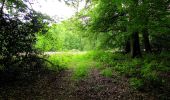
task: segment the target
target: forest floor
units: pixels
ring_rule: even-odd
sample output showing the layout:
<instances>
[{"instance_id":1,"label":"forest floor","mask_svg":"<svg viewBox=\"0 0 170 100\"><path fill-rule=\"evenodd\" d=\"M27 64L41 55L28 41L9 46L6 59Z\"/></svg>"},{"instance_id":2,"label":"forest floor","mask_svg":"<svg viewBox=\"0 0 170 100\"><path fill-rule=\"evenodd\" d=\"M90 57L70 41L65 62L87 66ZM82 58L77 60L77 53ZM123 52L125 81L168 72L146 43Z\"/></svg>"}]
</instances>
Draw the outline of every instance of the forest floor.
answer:
<instances>
[{"instance_id":1,"label":"forest floor","mask_svg":"<svg viewBox=\"0 0 170 100\"><path fill-rule=\"evenodd\" d=\"M89 73L88 77L80 80L75 80L71 78L73 70L71 69L64 70L59 73L53 72L48 72L42 73L39 77L39 78L34 81L31 81L31 83L28 83L22 80L12 83L8 85L4 85L3 87L0 87L0 100L155 100L157 99L153 97L148 94L142 93L140 93L129 88L128 80L126 78L117 76L116 73L110 78L100 75L99 70L95 68L92 68Z\"/></svg>"},{"instance_id":2,"label":"forest floor","mask_svg":"<svg viewBox=\"0 0 170 100\"><path fill-rule=\"evenodd\" d=\"M55 68L51 70L47 69L37 72L39 73L33 76L29 76L28 78L17 78L17 80L8 81L4 82L0 80L0 100L161 100L152 92L144 92L138 91L134 89L130 86L128 77L119 74L115 71L111 69L111 76L107 77L107 75L102 75L101 71L105 66L98 64L93 60L89 60L89 58L84 56L85 55L77 55L71 56L67 54L66 55L56 56L50 58L56 62L57 59L63 61L61 62L67 63L65 69L61 71L56 71ZM62 59L61 56L65 56ZM18 76L21 77L23 76Z\"/></svg>"}]
</instances>

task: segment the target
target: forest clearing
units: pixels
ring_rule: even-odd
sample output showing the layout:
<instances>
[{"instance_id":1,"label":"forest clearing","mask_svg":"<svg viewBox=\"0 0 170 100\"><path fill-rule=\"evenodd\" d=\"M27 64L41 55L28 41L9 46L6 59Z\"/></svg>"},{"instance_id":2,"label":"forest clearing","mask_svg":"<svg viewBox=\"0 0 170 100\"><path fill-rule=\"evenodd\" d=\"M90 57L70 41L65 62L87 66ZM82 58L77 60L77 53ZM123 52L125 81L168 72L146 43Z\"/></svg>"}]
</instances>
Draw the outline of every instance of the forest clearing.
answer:
<instances>
[{"instance_id":1,"label":"forest clearing","mask_svg":"<svg viewBox=\"0 0 170 100\"><path fill-rule=\"evenodd\" d=\"M0 0L0 100L170 100L170 0Z\"/></svg>"}]
</instances>

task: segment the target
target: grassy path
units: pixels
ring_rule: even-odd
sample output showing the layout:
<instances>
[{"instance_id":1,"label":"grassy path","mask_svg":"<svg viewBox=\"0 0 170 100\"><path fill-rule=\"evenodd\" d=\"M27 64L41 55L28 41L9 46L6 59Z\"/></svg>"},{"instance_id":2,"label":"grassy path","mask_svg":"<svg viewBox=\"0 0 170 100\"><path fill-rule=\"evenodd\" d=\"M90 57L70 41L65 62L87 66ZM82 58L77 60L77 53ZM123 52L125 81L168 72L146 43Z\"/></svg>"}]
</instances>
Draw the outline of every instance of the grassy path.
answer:
<instances>
[{"instance_id":1,"label":"grassy path","mask_svg":"<svg viewBox=\"0 0 170 100\"><path fill-rule=\"evenodd\" d=\"M129 84L128 79L124 77L119 75L113 70L109 69L105 71L105 73L101 73L104 67L96 62L88 59L84 58L84 56L80 56L72 57L68 56L68 59L64 58L64 59L59 57L59 58L62 62L57 62L63 65L63 63L67 63L63 66L67 67L66 69L59 72L57 72L53 69L54 70L46 70L40 73L37 78L28 82L24 80L18 80L12 83L8 84L0 85L0 100L157 100L156 98L147 93L142 93L134 90L130 88ZM57 57L50 58L55 61L58 59ZM109 74L107 73L112 72Z\"/></svg>"}]
</instances>

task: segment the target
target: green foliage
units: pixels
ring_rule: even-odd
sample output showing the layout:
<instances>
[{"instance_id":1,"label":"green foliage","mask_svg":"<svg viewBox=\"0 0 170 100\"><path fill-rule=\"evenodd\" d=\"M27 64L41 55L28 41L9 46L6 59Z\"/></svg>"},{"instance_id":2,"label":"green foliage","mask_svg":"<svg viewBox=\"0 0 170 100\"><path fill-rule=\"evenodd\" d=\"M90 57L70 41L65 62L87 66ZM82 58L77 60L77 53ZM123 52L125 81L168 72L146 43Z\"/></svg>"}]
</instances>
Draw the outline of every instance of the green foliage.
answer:
<instances>
[{"instance_id":1,"label":"green foliage","mask_svg":"<svg viewBox=\"0 0 170 100\"><path fill-rule=\"evenodd\" d=\"M142 86L144 85L142 80L140 79L135 78L131 78L130 81L130 85L134 87L133 88L138 90L142 88L140 87L144 87Z\"/></svg>"},{"instance_id":2,"label":"green foliage","mask_svg":"<svg viewBox=\"0 0 170 100\"><path fill-rule=\"evenodd\" d=\"M89 64L86 64L89 62L84 62L86 63L82 62L78 64L75 66L75 67L73 75L73 79L79 80L84 78L88 76L89 70Z\"/></svg>"},{"instance_id":3,"label":"green foliage","mask_svg":"<svg viewBox=\"0 0 170 100\"><path fill-rule=\"evenodd\" d=\"M65 69L67 68L69 63L71 60L73 55L71 54L65 53L60 54L50 55L48 58L48 60L54 64L54 66L52 65L48 65L49 69L56 71L60 70Z\"/></svg>"},{"instance_id":4,"label":"green foliage","mask_svg":"<svg viewBox=\"0 0 170 100\"><path fill-rule=\"evenodd\" d=\"M87 41L86 39L82 37L83 30L79 30L79 28L77 24L79 24L79 21L73 18L62 22L58 24L54 24L50 27L49 31L45 34L39 33L37 36L37 42L35 46L37 48L44 51L65 51L74 49L75 50L82 50L86 48L87 48Z\"/></svg>"},{"instance_id":5,"label":"green foliage","mask_svg":"<svg viewBox=\"0 0 170 100\"><path fill-rule=\"evenodd\" d=\"M7 1L5 0L7 2L1 2L0 5L2 5L4 6L1 6L0 15L0 55L2 58L2 60L0 61L3 66L8 67L12 66L15 62L23 60L26 57L30 56L31 53L32 55L37 53L37 50L35 50L34 46L36 39L35 35L36 33L46 31L47 27L47 22L46 24L43 20L45 19L48 20L47 16L44 15L31 9L28 9L28 5L23 2L25 1L19 0L20 1L12 0ZM10 12L4 12L5 10Z\"/></svg>"},{"instance_id":6,"label":"green foliage","mask_svg":"<svg viewBox=\"0 0 170 100\"><path fill-rule=\"evenodd\" d=\"M89 72L89 69L96 66L96 63L91 59L91 55L87 54L89 53L83 52L78 53L76 52L62 52L62 53L49 56L48 60L54 64L54 65L58 65L59 66L54 66L48 65L48 68L52 70L57 71L62 69L66 69L68 68L72 70L73 70L72 77L73 79L78 80L82 79L87 77Z\"/></svg>"},{"instance_id":7,"label":"green foliage","mask_svg":"<svg viewBox=\"0 0 170 100\"><path fill-rule=\"evenodd\" d=\"M143 89L152 89L167 85L166 82L168 82L168 77L162 77L162 74L169 73L170 70L168 61L169 57L169 54L166 52L162 52L161 55L155 54L148 54L146 55L142 58L137 58L133 59L128 56L129 55L125 55L118 53L114 53L101 51L95 52L93 50L93 59L98 62L100 62L100 66L104 66L103 67L99 69L102 69L101 74L104 76L109 76L112 74L112 70L114 70L121 74L122 75L130 79L129 81L131 86L135 88L140 90Z\"/></svg>"},{"instance_id":8,"label":"green foliage","mask_svg":"<svg viewBox=\"0 0 170 100\"><path fill-rule=\"evenodd\" d=\"M101 71L101 75L102 75L106 77L112 77L112 69L110 68L105 68L105 69Z\"/></svg>"},{"instance_id":9,"label":"green foliage","mask_svg":"<svg viewBox=\"0 0 170 100\"><path fill-rule=\"evenodd\" d=\"M147 64L146 62L145 64L141 70L141 73L143 77L149 80L157 80L157 66L159 65L155 64L157 62L153 61Z\"/></svg>"},{"instance_id":10,"label":"green foliage","mask_svg":"<svg viewBox=\"0 0 170 100\"><path fill-rule=\"evenodd\" d=\"M114 70L118 72L125 77L129 78L130 85L137 89L142 89L147 88L151 89L164 86L168 80L170 69L169 58L170 60L169 50L169 28L170 24L169 15L169 1L167 0L162 1L158 0L96 0L92 0L92 4L87 8L89 11L84 9L78 14L72 18L57 24L54 24L48 28L47 23L44 23L44 19L49 19L49 17L36 12L32 10L27 9L28 6L21 0L11 0L4 2L0 2L1 7L0 18L0 63L5 63L0 65L1 70L8 66L12 72L15 68L19 70L17 64L26 66L21 70L28 70L33 66L32 62L35 60L40 65L46 64L50 70L58 71L63 69L70 68L73 70L73 79L79 80L88 77L89 70L94 67L95 67L101 70L100 74L106 77L112 77L113 71ZM148 54L143 53L143 58L136 58L132 59L128 54L126 55L119 53L119 51L123 51L128 41L132 55L135 50L135 45L139 45L146 50L146 43L145 39L148 39L148 44L151 44L152 50L155 51L159 51L160 54ZM70 50L73 52L58 53L54 55L50 55L47 59L45 63L32 57L31 60L25 57L36 54L36 49L46 52L47 51L66 51ZM97 51L85 52L75 52L73 51L90 50L94 49ZM10 11L7 13L3 12L3 5ZM22 52L27 56L22 57ZM137 37L132 36L136 32ZM31 61L28 69L27 64ZM21 61L26 59L26 63ZM102 48L104 50L97 50ZM140 41L140 44L136 43ZM11 61L13 63L7 63ZM139 34L139 39L137 38ZM143 41L140 39L143 38Z\"/></svg>"},{"instance_id":11,"label":"green foliage","mask_svg":"<svg viewBox=\"0 0 170 100\"><path fill-rule=\"evenodd\" d=\"M84 9L81 13L83 17L89 18L89 19L85 25L84 25L87 32L85 34L89 36L87 37L91 37L95 38L96 42L95 46L106 49L113 48L117 48L122 50L126 50L125 47L127 41L131 40L130 44L129 44L131 48L129 51L131 50L131 54L137 50L132 50L133 46L132 40L137 38L132 36L133 32L138 32L139 36L139 39L140 43L141 47L146 49L151 47L148 45L152 45L153 50L157 50L159 51L164 50L168 50L169 46L168 47L169 42L168 38L169 38L169 6L170 1L161 1L163 2L152 0L143 0L145 1L137 0L105 0L92 0L92 2L88 9ZM145 43L147 38L149 42ZM145 34L149 34L148 35L144 37ZM139 44L137 42L133 44ZM140 49L140 46L137 48ZM146 30L145 32L143 31Z\"/></svg>"},{"instance_id":12,"label":"green foliage","mask_svg":"<svg viewBox=\"0 0 170 100\"><path fill-rule=\"evenodd\" d=\"M73 74L72 78L78 80L80 80L84 78L88 77L89 73L88 75L90 69L96 66L96 63L92 61L94 60L91 59L91 56L87 53L83 54L80 54L74 55L71 61L71 66L69 62L69 65L72 69L73 68L74 71Z\"/></svg>"}]
</instances>

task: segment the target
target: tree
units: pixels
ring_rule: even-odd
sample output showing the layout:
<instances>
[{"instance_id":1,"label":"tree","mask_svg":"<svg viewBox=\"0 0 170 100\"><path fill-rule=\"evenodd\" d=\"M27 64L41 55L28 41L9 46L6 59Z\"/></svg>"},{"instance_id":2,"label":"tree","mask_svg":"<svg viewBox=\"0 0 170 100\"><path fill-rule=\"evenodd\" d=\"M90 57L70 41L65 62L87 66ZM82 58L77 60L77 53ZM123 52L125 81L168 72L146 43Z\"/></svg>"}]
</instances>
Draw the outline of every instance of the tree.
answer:
<instances>
[{"instance_id":1,"label":"tree","mask_svg":"<svg viewBox=\"0 0 170 100\"><path fill-rule=\"evenodd\" d=\"M74 17L57 24L54 24L51 26L46 34L43 34L39 33L37 37L38 38L38 42L37 40L35 47L39 49L45 51L53 51L70 50L74 49L79 50L83 50L85 46L84 47L85 43L85 41L83 37L82 39L82 34L84 31L78 28L80 27L78 27L79 21Z\"/></svg>"},{"instance_id":2,"label":"tree","mask_svg":"<svg viewBox=\"0 0 170 100\"><path fill-rule=\"evenodd\" d=\"M102 34L113 33L104 36L109 37L105 40L111 43L108 41L112 41L112 45L116 45L120 48L124 47L124 49L127 53L131 51L131 56L134 57L140 57L141 55L141 50L140 46L143 45L140 43L141 37L140 35L142 35L144 48L147 53L151 52L151 45L150 41L152 41L153 37L159 35L156 33L167 34L170 30L164 26L169 26L169 24L167 24L169 16L169 12L168 8L170 4L168 0L159 1L151 0L126 0L128 1L122 0L93 0L92 7L91 5L91 10L89 11L90 15L90 21L87 26L89 30L94 31L95 31L95 34L90 34L93 35L97 35L99 36L102 32Z\"/></svg>"},{"instance_id":3,"label":"tree","mask_svg":"<svg viewBox=\"0 0 170 100\"><path fill-rule=\"evenodd\" d=\"M44 29L46 26L46 25L43 21L44 18L48 18L46 17L40 13L35 12L33 9L29 8L27 4L26 5L27 0L2 0L0 3L1 7L0 18L0 56L1 56L3 60L2 63L4 63L4 66L10 66L10 63L13 62L14 58L16 59L14 60L20 60L24 58L22 56L26 57L30 55L31 54L36 53L36 51L33 46L36 41L36 35L35 35L37 32L44 31ZM24 53L24 55L21 54Z\"/></svg>"}]
</instances>

